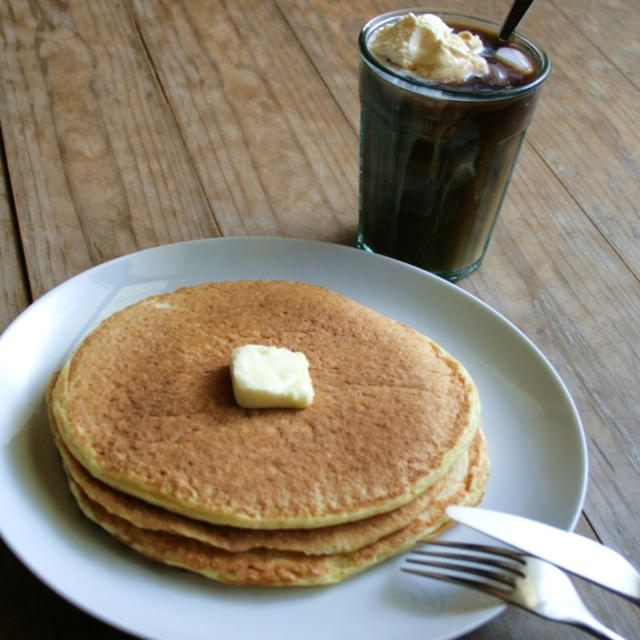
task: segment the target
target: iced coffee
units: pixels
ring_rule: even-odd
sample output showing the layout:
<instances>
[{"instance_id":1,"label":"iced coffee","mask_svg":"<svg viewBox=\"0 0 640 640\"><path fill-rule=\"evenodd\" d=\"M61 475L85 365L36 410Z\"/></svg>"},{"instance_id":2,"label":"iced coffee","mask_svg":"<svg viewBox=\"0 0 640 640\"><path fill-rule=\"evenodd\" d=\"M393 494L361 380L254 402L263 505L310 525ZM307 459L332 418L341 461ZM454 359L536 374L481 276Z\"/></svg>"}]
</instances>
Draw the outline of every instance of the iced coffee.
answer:
<instances>
[{"instance_id":1,"label":"iced coffee","mask_svg":"<svg viewBox=\"0 0 640 640\"><path fill-rule=\"evenodd\" d=\"M505 42L497 41L498 24L458 14L434 14L402 11L382 15L366 24L360 35L361 64L360 69L361 127L359 247L397 258L454 281L475 270L482 262L527 126L531 120L542 83L550 71L548 58L538 46L518 35Z\"/></svg>"}]
</instances>

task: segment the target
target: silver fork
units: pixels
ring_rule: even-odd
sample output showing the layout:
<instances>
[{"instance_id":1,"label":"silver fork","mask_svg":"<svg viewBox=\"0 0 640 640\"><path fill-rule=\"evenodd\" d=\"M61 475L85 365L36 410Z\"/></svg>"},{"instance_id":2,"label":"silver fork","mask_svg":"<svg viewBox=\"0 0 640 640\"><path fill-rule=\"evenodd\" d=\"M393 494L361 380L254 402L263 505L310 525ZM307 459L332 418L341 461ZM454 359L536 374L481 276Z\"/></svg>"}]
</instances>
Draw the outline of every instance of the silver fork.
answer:
<instances>
[{"instance_id":1,"label":"silver fork","mask_svg":"<svg viewBox=\"0 0 640 640\"><path fill-rule=\"evenodd\" d=\"M401 570L417 575L439 579L483 591L544 618L578 627L596 637L612 640L624 640L624 638L599 622L587 608L567 575L560 569L538 558L500 547L442 541L423 542L406 557L411 566L403 566Z\"/></svg>"}]
</instances>

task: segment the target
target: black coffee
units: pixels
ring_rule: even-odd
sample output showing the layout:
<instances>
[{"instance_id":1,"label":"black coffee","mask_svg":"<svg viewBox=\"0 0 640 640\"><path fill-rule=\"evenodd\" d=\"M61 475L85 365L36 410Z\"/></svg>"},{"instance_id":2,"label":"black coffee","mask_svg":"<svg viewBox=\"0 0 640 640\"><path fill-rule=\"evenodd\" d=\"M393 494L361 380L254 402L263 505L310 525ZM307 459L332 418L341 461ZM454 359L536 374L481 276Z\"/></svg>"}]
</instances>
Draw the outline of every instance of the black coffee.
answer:
<instances>
[{"instance_id":1,"label":"black coffee","mask_svg":"<svg viewBox=\"0 0 640 640\"><path fill-rule=\"evenodd\" d=\"M452 280L457 280L477 268L482 260L520 147L537 101L539 83L528 91L526 84L541 75L540 59L523 49L532 64L532 72L525 73L512 69L494 57L499 46L489 34L470 26L450 24L454 28L467 28L483 39L490 72L485 78L474 78L457 85L435 83L408 77L404 71L380 73L380 64L364 55L360 69L361 124L360 195L360 224L358 242L362 248L401 259Z\"/></svg>"}]
</instances>

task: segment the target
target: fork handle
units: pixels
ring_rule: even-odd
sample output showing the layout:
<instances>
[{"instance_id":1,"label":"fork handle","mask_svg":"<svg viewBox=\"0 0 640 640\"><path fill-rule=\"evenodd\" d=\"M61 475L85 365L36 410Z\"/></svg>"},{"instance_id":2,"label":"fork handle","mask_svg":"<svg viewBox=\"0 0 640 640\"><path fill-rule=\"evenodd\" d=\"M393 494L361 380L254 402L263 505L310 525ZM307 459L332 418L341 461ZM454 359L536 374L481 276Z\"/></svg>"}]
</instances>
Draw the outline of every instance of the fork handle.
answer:
<instances>
[{"instance_id":1,"label":"fork handle","mask_svg":"<svg viewBox=\"0 0 640 640\"><path fill-rule=\"evenodd\" d=\"M571 623L574 626L580 628L594 637L606 640L626 640L625 638L604 625L591 615L581 612L580 619L575 622Z\"/></svg>"}]
</instances>

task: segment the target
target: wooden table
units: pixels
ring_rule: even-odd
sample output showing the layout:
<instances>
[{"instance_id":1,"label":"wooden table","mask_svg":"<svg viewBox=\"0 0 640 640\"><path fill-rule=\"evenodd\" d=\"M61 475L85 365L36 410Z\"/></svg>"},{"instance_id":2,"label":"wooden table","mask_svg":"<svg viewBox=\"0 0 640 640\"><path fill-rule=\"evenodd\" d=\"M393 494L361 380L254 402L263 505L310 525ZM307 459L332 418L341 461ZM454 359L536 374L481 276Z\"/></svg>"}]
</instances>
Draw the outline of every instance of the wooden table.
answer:
<instances>
[{"instance_id":1,"label":"wooden table","mask_svg":"<svg viewBox=\"0 0 640 640\"><path fill-rule=\"evenodd\" d=\"M254 0L221 3L212 0L4 1L0 5L0 109L2 140L0 183L0 329L49 289L91 266L138 249L187 239L241 235L290 236L353 244L357 222L358 139L357 34L365 19L403 5L402 1ZM484 266L459 284L498 310L523 330L549 358L571 390L586 428L590 458L589 487L578 531L617 549L640 566L640 397L637 371L640 353L640 155L638 105L640 78L639 4L610 0L539 1L526 16L522 30L546 46L554 65L525 144ZM0 551L0 636L4 638L121 638L125 636L82 613L40 584L4 546ZM583 634L511 609L469 638L579 637ZM640 638L640 612L623 600L581 583L582 592L597 616L630 638ZM500 19L507 11L508 0L461 0L448 6Z\"/></svg>"}]
</instances>

